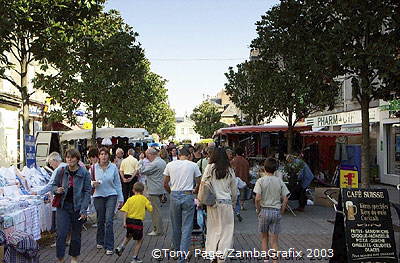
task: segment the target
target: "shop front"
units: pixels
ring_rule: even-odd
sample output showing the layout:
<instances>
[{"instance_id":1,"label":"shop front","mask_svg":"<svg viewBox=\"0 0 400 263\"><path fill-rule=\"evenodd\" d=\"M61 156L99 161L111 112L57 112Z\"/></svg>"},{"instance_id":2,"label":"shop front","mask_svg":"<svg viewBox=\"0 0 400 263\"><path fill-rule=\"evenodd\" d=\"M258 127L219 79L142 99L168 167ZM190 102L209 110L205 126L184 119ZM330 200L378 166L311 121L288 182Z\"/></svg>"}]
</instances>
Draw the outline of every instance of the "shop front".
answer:
<instances>
[{"instance_id":1,"label":"shop front","mask_svg":"<svg viewBox=\"0 0 400 263\"><path fill-rule=\"evenodd\" d=\"M352 133L359 134L359 136L354 136L348 137L349 141L348 144L361 145L362 143L362 123L361 110L354 110L356 111L342 112L325 115L322 115L314 117L306 118L306 124L312 126L313 130L323 130L347 133ZM370 132L370 144L371 148L370 153L370 168L372 180L375 181L379 179L382 174L381 167L382 169L382 163L379 158L379 150L378 143L382 132L380 128L381 118L381 110L378 108L372 108L369 110ZM330 166L328 170L333 170Z\"/></svg>"},{"instance_id":2,"label":"shop front","mask_svg":"<svg viewBox=\"0 0 400 263\"><path fill-rule=\"evenodd\" d=\"M382 119L380 127L382 136L380 136L380 151L378 152L381 165L380 170L381 178L381 182L386 184L395 185L400 184L400 118L399 118L390 112L386 112L382 111Z\"/></svg>"}]
</instances>

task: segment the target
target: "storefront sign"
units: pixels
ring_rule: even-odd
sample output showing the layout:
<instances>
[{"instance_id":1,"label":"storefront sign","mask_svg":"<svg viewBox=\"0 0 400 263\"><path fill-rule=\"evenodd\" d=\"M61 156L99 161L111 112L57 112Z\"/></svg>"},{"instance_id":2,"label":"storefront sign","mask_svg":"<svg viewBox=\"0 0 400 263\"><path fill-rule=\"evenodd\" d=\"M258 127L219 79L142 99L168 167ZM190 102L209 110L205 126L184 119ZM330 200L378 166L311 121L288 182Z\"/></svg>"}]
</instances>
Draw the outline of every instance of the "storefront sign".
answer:
<instances>
[{"instance_id":1,"label":"storefront sign","mask_svg":"<svg viewBox=\"0 0 400 263\"><path fill-rule=\"evenodd\" d=\"M310 118L306 118L306 124L314 127L318 127L333 126L351 124L362 124L361 110L357 110L359 111L344 112L333 114L321 116ZM369 110L370 122L379 122L379 115L378 117L379 110L378 108L374 108Z\"/></svg>"},{"instance_id":2,"label":"storefront sign","mask_svg":"<svg viewBox=\"0 0 400 263\"><path fill-rule=\"evenodd\" d=\"M35 141L35 137L31 135L25 135L25 154L26 166L30 168L32 167L36 167L36 152Z\"/></svg>"},{"instance_id":3,"label":"storefront sign","mask_svg":"<svg viewBox=\"0 0 400 263\"><path fill-rule=\"evenodd\" d=\"M358 171L356 167L349 167L345 166L340 168L340 188L358 188Z\"/></svg>"},{"instance_id":4,"label":"storefront sign","mask_svg":"<svg viewBox=\"0 0 400 263\"><path fill-rule=\"evenodd\" d=\"M397 258L396 249L390 208L389 197L386 189L341 189L342 199L342 204L344 215L344 220L346 243L348 262L398 262Z\"/></svg>"},{"instance_id":5,"label":"storefront sign","mask_svg":"<svg viewBox=\"0 0 400 263\"><path fill-rule=\"evenodd\" d=\"M32 116L42 116L43 114L43 112L42 107L41 107L34 105L29 105L29 114Z\"/></svg>"}]
</instances>

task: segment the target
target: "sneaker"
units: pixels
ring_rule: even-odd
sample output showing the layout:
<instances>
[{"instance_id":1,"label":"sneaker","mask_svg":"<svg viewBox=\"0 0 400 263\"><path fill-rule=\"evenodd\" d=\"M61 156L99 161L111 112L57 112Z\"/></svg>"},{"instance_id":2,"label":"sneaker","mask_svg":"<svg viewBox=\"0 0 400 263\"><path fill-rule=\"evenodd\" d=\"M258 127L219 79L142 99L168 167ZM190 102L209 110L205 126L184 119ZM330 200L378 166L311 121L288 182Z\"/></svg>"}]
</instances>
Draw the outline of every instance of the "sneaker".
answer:
<instances>
[{"instance_id":1,"label":"sneaker","mask_svg":"<svg viewBox=\"0 0 400 263\"><path fill-rule=\"evenodd\" d=\"M102 249L103 247L103 245L101 245L97 244L96 248L98 249Z\"/></svg>"},{"instance_id":2,"label":"sneaker","mask_svg":"<svg viewBox=\"0 0 400 263\"><path fill-rule=\"evenodd\" d=\"M98 226L98 224L92 224L93 229L94 228L97 228Z\"/></svg>"},{"instance_id":3,"label":"sneaker","mask_svg":"<svg viewBox=\"0 0 400 263\"><path fill-rule=\"evenodd\" d=\"M115 249L115 253L119 256L121 256L124 250L124 247L118 247Z\"/></svg>"},{"instance_id":4,"label":"sneaker","mask_svg":"<svg viewBox=\"0 0 400 263\"><path fill-rule=\"evenodd\" d=\"M242 222L243 219L240 214L235 215L237 216L239 222Z\"/></svg>"},{"instance_id":5,"label":"sneaker","mask_svg":"<svg viewBox=\"0 0 400 263\"><path fill-rule=\"evenodd\" d=\"M113 253L113 250L106 250L105 254L108 255L113 255L114 251Z\"/></svg>"},{"instance_id":6,"label":"sneaker","mask_svg":"<svg viewBox=\"0 0 400 263\"><path fill-rule=\"evenodd\" d=\"M53 248L56 247L56 242L50 245L52 246L49 247Z\"/></svg>"},{"instance_id":7,"label":"sneaker","mask_svg":"<svg viewBox=\"0 0 400 263\"><path fill-rule=\"evenodd\" d=\"M149 233L148 232L148 236L157 236L160 234L154 231L153 231Z\"/></svg>"},{"instance_id":8,"label":"sneaker","mask_svg":"<svg viewBox=\"0 0 400 263\"><path fill-rule=\"evenodd\" d=\"M138 258L140 257L137 256L135 257L134 257L132 261L129 263L142 263L143 261Z\"/></svg>"}]
</instances>

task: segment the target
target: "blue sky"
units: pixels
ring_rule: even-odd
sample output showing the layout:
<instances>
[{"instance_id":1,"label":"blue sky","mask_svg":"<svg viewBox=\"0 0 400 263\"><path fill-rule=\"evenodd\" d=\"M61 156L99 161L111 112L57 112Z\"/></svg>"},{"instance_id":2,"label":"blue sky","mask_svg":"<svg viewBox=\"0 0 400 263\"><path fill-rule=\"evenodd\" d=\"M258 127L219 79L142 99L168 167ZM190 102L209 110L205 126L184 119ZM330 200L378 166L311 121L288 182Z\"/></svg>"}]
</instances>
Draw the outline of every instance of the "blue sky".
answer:
<instances>
[{"instance_id":1,"label":"blue sky","mask_svg":"<svg viewBox=\"0 0 400 263\"><path fill-rule=\"evenodd\" d=\"M278 0L135 0L108 0L106 5L107 9L115 9L119 11L127 23L132 26L139 34L139 41L145 50L146 56L151 62L152 71L168 80L167 86L170 104L175 111L177 116L182 116L186 113L190 114L193 108L202 102L203 94L213 96L224 87L226 79L223 73L227 72L229 66L235 66L249 57L249 43L256 37L255 24L271 6L277 4Z\"/></svg>"}]
</instances>

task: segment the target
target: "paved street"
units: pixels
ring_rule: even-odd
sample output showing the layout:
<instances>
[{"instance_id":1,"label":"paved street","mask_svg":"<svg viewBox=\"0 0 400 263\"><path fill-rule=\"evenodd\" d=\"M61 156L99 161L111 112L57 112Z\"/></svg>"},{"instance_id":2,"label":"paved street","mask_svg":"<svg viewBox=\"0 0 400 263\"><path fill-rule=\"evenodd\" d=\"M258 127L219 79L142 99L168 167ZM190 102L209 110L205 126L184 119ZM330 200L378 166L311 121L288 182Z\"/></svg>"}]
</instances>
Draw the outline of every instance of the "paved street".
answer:
<instances>
[{"instance_id":1,"label":"paved street","mask_svg":"<svg viewBox=\"0 0 400 263\"><path fill-rule=\"evenodd\" d=\"M283 250L293 248L306 252L306 249L316 249L314 248L326 249L330 248L333 225L325 220L332 218L334 214L332 209L323 207L314 206L308 207L306 213L297 213L296 217L289 213L286 214L283 219L283 232L280 238L280 245ZM247 211L242 211L244 219L241 223L235 221L235 237L234 248L237 250L250 250L254 248L260 251L260 243L257 231L257 221L254 210L254 206L249 203ZM81 262L129 262L132 256L131 250L133 243L129 244L123 255L119 258L117 255L109 256L105 256L104 251L95 249L96 244L95 239L96 228L90 228L83 233L82 251ZM170 239L171 231L170 222L168 218L168 206L164 206L162 210L168 231L166 236L158 237L145 237L140 256L146 262L158 262L151 255L151 251L155 249L170 248ZM52 262L55 258L55 248L46 247L41 249L41 262ZM119 244L123 237L124 232L121 226L121 220L118 218L115 225L116 237L116 244ZM147 233L151 223L151 221L148 216L145 221L145 228ZM192 258L190 262L207 262L197 257ZM195 242L194 247L199 248L199 242ZM241 262L250 262L256 260L241 260ZM166 258L162 262L169 262Z\"/></svg>"},{"instance_id":2,"label":"paved street","mask_svg":"<svg viewBox=\"0 0 400 263\"><path fill-rule=\"evenodd\" d=\"M305 213L296 212L296 217L289 212L284 215L282 223L282 233L280 236L280 250L287 250L293 248L297 251L302 251L307 257L307 253L311 253L310 249L329 249L331 246L331 240L333 228L333 224L326 221L329 219L334 219L334 212L332 208L317 206L308 206ZM235 221L235 225L234 248L239 251L251 250L255 249L260 251L260 240L257 231L257 220L254 205L248 202L246 211L241 211L244 219L242 222ZM123 262L130 262L132 255L132 251L133 243L130 243L121 257L116 255L106 256L103 250L97 250L95 240L96 228L91 228L83 232L82 253L81 258L82 262L98 263ZM164 223L167 229L167 236L153 237L146 236L141 250L140 255L144 262L160 262L153 258L151 254L154 249L167 249L171 247L170 240L171 232L171 228L168 211L168 205L164 205L162 209L162 213L164 217ZM55 248L45 247L41 249L41 258L40 262L52 262L55 258ZM116 244L120 243L125 233L121 225L121 220L119 215L114 226L116 234ZM304 257L303 260L282 260L279 262L328 262L328 260L320 258L310 258ZM145 231L149 233L149 228L151 224L151 220L148 215L145 220ZM209 262L198 257L193 256L189 262ZM396 225L400 224L393 208L392 210L393 220ZM397 248L399 247L400 237L400 232L395 232ZM240 262L257 262L257 259L241 259ZM196 248L200 248L200 242L196 241L193 247L192 254ZM159 261L166 262L175 262L171 259L164 258ZM296 207L297 202L290 201L291 207ZM233 262L239 262L239 260L230 260ZM316 250L316 253L321 252Z\"/></svg>"}]
</instances>

